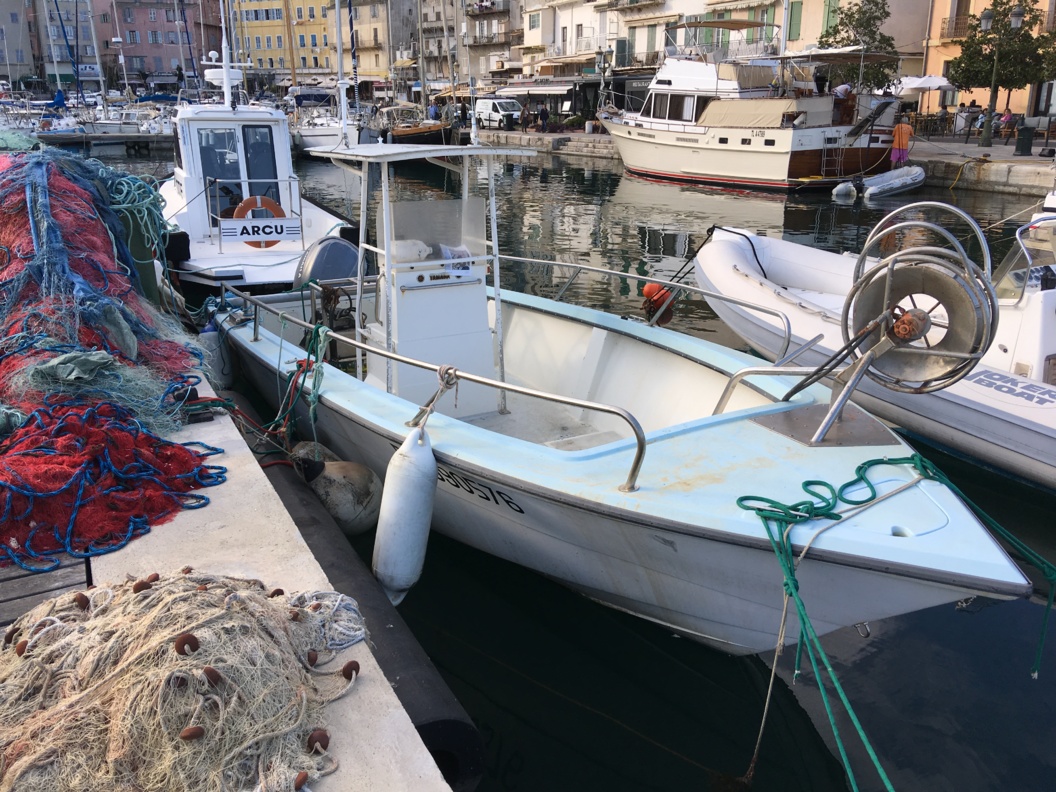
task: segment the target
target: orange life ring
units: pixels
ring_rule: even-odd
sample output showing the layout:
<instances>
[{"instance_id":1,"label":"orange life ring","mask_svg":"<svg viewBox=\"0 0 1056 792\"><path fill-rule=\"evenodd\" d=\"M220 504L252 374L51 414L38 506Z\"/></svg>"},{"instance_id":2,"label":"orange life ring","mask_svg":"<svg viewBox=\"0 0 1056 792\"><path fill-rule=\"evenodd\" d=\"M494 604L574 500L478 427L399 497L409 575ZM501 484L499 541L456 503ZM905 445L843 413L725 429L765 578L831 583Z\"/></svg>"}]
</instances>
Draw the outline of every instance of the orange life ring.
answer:
<instances>
[{"instance_id":1,"label":"orange life ring","mask_svg":"<svg viewBox=\"0 0 1056 792\"><path fill-rule=\"evenodd\" d=\"M252 210L261 209L268 211L274 218L282 218L286 216L280 205L268 197L259 195L246 198L235 207L232 217L236 219L244 219ZM258 248L269 248L277 244L279 240L271 240L267 241L248 241L244 243L250 246Z\"/></svg>"}]
</instances>

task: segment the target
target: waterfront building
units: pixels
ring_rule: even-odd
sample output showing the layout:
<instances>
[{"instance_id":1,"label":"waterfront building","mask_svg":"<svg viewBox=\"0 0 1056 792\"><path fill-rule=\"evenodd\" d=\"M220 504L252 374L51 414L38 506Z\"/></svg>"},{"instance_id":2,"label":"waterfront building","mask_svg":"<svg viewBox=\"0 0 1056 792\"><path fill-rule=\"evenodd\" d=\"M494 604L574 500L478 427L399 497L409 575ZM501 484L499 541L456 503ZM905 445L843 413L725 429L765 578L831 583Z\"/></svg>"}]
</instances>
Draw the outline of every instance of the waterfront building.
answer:
<instances>
[{"instance_id":1,"label":"waterfront building","mask_svg":"<svg viewBox=\"0 0 1056 792\"><path fill-rule=\"evenodd\" d=\"M962 47L956 42L967 35L972 18L977 18L992 5L991 0L954 0L940 5L936 0L931 0L930 24L924 44L924 74L946 75L949 62L960 55ZM1013 91L1001 90L996 109L999 113L1007 105L1013 113L1021 113L1031 116L1056 115L1056 81L1049 81ZM986 87L964 92L951 91L942 93L940 102L955 108L960 102L968 103L973 100L984 108L989 105L990 90ZM1040 0L1036 6L1044 15L1043 28L1035 33L1056 31L1056 0Z\"/></svg>"},{"instance_id":2,"label":"waterfront building","mask_svg":"<svg viewBox=\"0 0 1056 792\"><path fill-rule=\"evenodd\" d=\"M93 7L95 32L100 54L98 61L85 55L87 63L95 61L100 64L108 87L123 91L146 92L177 92L180 87L193 86L199 79L203 61L209 51L219 51L221 47L219 7L213 5L134 0L96 0ZM72 6L78 1L65 0Z\"/></svg>"},{"instance_id":3,"label":"waterfront building","mask_svg":"<svg viewBox=\"0 0 1056 792\"><path fill-rule=\"evenodd\" d=\"M0 0L0 78L7 81L16 87L22 78L36 78L33 54L35 50L34 39L29 28L30 14L24 0Z\"/></svg>"}]
</instances>

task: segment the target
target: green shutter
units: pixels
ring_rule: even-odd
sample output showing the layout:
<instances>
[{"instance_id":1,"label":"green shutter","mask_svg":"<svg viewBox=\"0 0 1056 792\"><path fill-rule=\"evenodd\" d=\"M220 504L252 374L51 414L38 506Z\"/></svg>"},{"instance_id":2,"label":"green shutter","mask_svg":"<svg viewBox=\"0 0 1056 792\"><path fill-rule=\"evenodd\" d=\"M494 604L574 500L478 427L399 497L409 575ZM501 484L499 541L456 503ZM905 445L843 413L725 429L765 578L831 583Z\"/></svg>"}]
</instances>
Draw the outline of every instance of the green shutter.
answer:
<instances>
[{"instance_id":1,"label":"green shutter","mask_svg":"<svg viewBox=\"0 0 1056 792\"><path fill-rule=\"evenodd\" d=\"M825 0L824 7L823 32L827 31L835 25L837 20L837 10L839 7L839 0Z\"/></svg>"},{"instance_id":2,"label":"green shutter","mask_svg":"<svg viewBox=\"0 0 1056 792\"><path fill-rule=\"evenodd\" d=\"M788 33L787 37L789 41L794 41L800 39L800 34L802 11L802 0L794 0L790 3L789 12L789 18L787 21L788 29Z\"/></svg>"},{"instance_id":3,"label":"green shutter","mask_svg":"<svg viewBox=\"0 0 1056 792\"><path fill-rule=\"evenodd\" d=\"M756 33L756 29L752 28L746 30L745 40L748 44L755 42ZM747 17L748 21L755 21L755 9L749 9L747 12Z\"/></svg>"}]
</instances>

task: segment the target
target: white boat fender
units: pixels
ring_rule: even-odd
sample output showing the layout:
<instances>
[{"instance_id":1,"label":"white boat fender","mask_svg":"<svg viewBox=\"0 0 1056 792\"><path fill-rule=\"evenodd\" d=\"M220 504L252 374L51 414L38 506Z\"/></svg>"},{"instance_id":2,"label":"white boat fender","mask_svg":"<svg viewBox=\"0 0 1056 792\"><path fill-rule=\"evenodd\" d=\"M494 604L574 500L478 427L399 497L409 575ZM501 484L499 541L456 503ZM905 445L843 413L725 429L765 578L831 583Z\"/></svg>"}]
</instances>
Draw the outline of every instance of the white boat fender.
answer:
<instances>
[{"instance_id":1,"label":"white boat fender","mask_svg":"<svg viewBox=\"0 0 1056 792\"><path fill-rule=\"evenodd\" d=\"M853 198L857 196L857 190L854 184L850 181L845 181L838 184L832 191L833 197L842 198Z\"/></svg>"},{"instance_id":2,"label":"white boat fender","mask_svg":"<svg viewBox=\"0 0 1056 792\"><path fill-rule=\"evenodd\" d=\"M417 582L423 568L437 482L437 466L425 428L415 427L391 459L386 472L372 562L373 571L392 603L398 605L412 586Z\"/></svg>"},{"instance_id":3,"label":"white boat fender","mask_svg":"<svg viewBox=\"0 0 1056 792\"><path fill-rule=\"evenodd\" d=\"M373 529L378 522L383 488L380 478L368 467L357 462L317 458L313 456L291 457L295 467L343 532L349 536L355 536Z\"/></svg>"}]
</instances>

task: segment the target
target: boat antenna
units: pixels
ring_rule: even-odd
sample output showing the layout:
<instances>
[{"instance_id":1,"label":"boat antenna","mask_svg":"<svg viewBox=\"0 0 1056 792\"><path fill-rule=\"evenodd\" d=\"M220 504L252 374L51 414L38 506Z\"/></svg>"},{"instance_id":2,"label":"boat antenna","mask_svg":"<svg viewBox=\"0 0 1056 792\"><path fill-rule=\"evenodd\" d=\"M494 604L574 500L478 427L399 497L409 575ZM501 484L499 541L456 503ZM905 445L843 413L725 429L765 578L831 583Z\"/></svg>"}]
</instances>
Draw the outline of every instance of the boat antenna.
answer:
<instances>
[{"instance_id":1,"label":"boat antenna","mask_svg":"<svg viewBox=\"0 0 1056 792\"><path fill-rule=\"evenodd\" d=\"M223 76L222 84L223 88L224 105L231 107L233 111L236 106L233 102L231 86L230 61L230 48L228 40L226 25L226 19L227 9L224 0L220 0L221 10L220 18L221 26L221 48Z\"/></svg>"}]
</instances>

